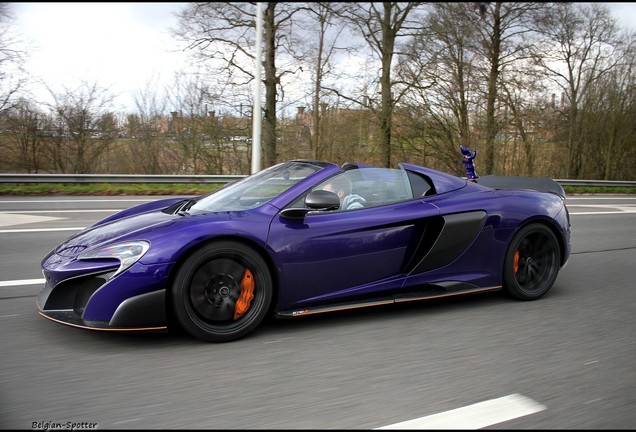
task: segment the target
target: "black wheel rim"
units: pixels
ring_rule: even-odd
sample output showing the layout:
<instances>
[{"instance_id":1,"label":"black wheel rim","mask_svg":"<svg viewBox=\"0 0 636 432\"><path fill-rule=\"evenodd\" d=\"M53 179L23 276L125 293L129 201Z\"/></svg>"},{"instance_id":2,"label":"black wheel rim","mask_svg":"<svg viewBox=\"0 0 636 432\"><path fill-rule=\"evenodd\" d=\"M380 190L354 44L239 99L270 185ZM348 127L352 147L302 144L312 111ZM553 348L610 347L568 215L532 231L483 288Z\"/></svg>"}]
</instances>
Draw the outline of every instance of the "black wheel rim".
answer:
<instances>
[{"instance_id":1,"label":"black wheel rim","mask_svg":"<svg viewBox=\"0 0 636 432\"><path fill-rule=\"evenodd\" d=\"M191 280L189 294L190 300L193 310L200 319L212 324L220 324L234 321L236 305L241 295L243 278L248 268L243 264L233 259L223 258L218 258L207 261L197 268Z\"/></svg>"},{"instance_id":2,"label":"black wheel rim","mask_svg":"<svg viewBox=\"0 0 636 432\"><path fill-rule=\"evenodd\" d=\"M551 279L557 267L556 256L553 242L545 235L541 233L534 233L525 237L520 243L515 253L513 267L514 277L516 282L521 290L528 293L533 293L542 290Z\"/></svg>"}]
</instances>

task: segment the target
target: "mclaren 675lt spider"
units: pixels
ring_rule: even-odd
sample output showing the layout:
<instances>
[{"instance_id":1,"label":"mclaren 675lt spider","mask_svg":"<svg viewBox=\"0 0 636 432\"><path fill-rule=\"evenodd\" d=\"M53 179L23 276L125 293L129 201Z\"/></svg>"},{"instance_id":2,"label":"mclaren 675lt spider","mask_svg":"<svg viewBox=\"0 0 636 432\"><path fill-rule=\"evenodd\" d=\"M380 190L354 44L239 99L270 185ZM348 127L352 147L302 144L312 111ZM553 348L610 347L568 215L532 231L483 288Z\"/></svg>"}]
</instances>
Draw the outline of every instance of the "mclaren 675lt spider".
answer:
<instances>
[{"instance_id":1,"label":"mclaren 675lt spider","mask_svg":"<svg viewBox=\"0 0 636 432\"><path fill-rule=\"evenodd\" d=\"M41 264L46 283L35 301L40 315L57 322L86 329L126 331L181 329L196 338L214 343L235 340L253 332L267 315L280 318L495 290L500 290L519 300L536 300L549 292L570 254L570 221L562 186L549 178L484 176L475 181L403 162L394 169L349 163L343 165L311 160L293 160L264 169L204 196L160 199L120 211L75 234L46 255Z\"/></svg>"}]
</instances>

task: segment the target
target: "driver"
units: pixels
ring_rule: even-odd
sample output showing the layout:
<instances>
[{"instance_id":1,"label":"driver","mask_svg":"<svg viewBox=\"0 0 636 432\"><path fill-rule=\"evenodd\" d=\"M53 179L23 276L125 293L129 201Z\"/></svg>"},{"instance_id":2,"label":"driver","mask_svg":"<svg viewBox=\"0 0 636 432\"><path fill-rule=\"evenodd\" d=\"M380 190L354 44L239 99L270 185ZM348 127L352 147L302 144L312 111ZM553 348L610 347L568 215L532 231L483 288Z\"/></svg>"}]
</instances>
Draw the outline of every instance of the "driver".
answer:
<instances>
[{"instance_id":1,"label":"driver","mask_svg":"<svg viewBox=\"0 0 636 432\"><path fill-rule=\"evenodd\" d=\"M340 175L327 182L322 188L323 190L332 192L337 194L340 200L340 210L350 210L364 207L366 200L360 196L352 193L352 184L349 178L342 175Z\"/></svg>"}]
</instances>

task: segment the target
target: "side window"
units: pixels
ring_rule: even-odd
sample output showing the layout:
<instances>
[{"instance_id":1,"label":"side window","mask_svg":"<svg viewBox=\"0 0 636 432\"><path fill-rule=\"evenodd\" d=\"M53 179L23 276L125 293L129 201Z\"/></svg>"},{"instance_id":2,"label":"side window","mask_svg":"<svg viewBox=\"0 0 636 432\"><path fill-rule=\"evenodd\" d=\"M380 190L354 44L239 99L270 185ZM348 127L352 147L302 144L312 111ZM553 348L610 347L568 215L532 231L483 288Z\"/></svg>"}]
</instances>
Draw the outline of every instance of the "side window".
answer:
<instances>
[{"instance_id":1,"label":"side window","mask_svg":"<svg viewBox=\"0 0 636 432\"><path fill-rule=\"evenodd\" d=\"M367 203L366 207L372 207L395 203L410 200L413 196L406 172L402 170L396 169L371 168L359 170L362 178L353 190L365 198Z\"/></svg>"},{"instance_id":2,"label":"side window","mask_svg":"<svg viewBox=\"0 0 636 432\"><path fill-rule=\"evenodd\" d=\"M412 199L413 195L407 172L403 170L376 168L360 168L346 171L328 179L315 187L313 190L327 190L335 193L339 196L341 203L340 211L346 211L385 205Z\"/></svg>"},{"instance_id":3,"label":"side window","mask_svg":"<svg viewBox=\"0 0 636 432\"><path fill-rule=\"evenodd\" d=\"M359 170L355 169L353 170L349 170L332 177L315 187L314 190L326 190L337 194L340 199L340 208L336 211L344 211L353 210L366 207L366 199L357 193L358 186L360 181Z\"/></svg>"}]
</instances>

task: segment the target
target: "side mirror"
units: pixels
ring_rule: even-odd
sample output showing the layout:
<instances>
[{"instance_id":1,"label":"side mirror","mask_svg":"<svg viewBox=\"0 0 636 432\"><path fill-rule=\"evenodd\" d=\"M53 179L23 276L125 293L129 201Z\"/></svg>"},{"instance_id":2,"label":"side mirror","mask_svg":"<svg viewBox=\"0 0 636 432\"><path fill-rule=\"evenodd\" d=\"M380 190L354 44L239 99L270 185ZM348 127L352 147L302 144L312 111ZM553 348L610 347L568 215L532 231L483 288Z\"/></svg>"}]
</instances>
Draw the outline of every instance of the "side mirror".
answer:
<instances>
[{"instance_id":1,"label":"side mirror","mask_svg":"<svg viewBox=\"0 0 636 432\"><path fill-rule=\"evenodd\" d=\"M280 213L282 217L293 219L302 219L305 215L311 211L324 211L335 210L340 207L340 200L337 194L329 191L319 190L314 190L305 199L305 205L309 208L291 208L285 209Z\"/></svg>"},{"instance_id":2,"label":"side mirror","mask_svg":"<svg viewBox=\"0 0 636 432\"><path fill-rule=\"evenodd\" d=\"M333 192L322 190L315 190L310 193L305 199L305 205L311 209L316 210L337 210L340 206L340 200L337 194Z\"/></svg>"}]
</instances>

